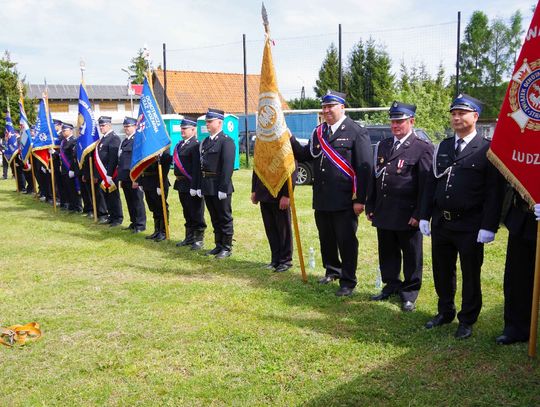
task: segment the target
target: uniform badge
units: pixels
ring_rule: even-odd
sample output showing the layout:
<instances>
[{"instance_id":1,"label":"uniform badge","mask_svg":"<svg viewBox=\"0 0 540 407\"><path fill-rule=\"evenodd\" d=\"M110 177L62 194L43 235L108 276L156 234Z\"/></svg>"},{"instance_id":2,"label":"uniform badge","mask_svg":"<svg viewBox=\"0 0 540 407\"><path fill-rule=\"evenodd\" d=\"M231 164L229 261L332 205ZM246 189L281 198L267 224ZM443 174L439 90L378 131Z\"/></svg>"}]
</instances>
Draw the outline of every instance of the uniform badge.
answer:
<instances>
[{"instance_id":1,"label":"uniform badge","mask_svg":"<svg viewBox=\"0 0 540 407\"><path fill-rule=\"evenodd\" d=\"M344 130L345 129L345 125L343 124L342 123L341 130Z\"/></svg>"},{"instance_id":2,"label":"uniform badge","mask_svg":"<svg viewBox=\"0 0 540 407\"><path fill-rule=\"evenodd\" d=\"M317 143L316 148L320 148L320 144L318 144Z\"/></svg>"},{"instance_id":3,"label":"uniform badge","mask_svg":"<svg viewBox=\"0 0 540 407\"><path fill-rule=\"evenodd\" d=\"M398 160L397 165L398 170L397 171L398 174L402 172L402 169L404 166L405 161L403 159L399 159L401 160Z\"/></svg>"},{"instance_id":4,"label":"uniform badge","mask_svg":"<svg viewBox=\"0 0 540 407\"><path fill-rule=\"evenodd\" d=\"M510 107L512 111L510 115L520 127L523 133L526 128L535 131L540 131L540 59L530 63L525 59L522 65L516 72L511 79L509 97Z\"/></svg>"},{"instance_id":5,"label":"uniform badge","mask_svg":"<svg viewBox=\"0 0 540 407\"><path fill-rule=\"evenodd\" d=\"M381 164L385 162L383 161L385 161L383 157L379 157L379 161Z\"/></svg>"}]
</instances>

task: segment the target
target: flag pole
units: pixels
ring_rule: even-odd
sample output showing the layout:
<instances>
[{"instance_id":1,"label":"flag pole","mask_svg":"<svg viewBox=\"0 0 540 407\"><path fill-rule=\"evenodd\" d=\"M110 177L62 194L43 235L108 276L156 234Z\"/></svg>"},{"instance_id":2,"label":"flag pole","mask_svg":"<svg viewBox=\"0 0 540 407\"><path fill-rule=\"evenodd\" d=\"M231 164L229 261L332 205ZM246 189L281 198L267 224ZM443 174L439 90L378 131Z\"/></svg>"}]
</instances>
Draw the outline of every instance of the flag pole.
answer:
<instances>
[{"instance_id":1,"label":"flag pole","mask_svg":"<svg viewBox=\"0 0 540 407\"><path fill-rule=\"evenodd\" d=\"M537 336L538 320L540 296L540 220L537 224L536 253L535 264L535 272L533 290L530 332L529 341L528 356L532 358L536 358Z\"/></svg>"},{"instance_id":2,"label":"flag pole","mask_svg":"<svg viewBox=\"0 0 540 407\"><path fill-rule=\"evenodd\" d=\"M292 178L293 177L289 176L287 181L289 194L290 205L295 234L295 238L297 246L297 250L300 264L302 279L304 283L307 283L307 275L305 270L305 266L301 242L299 229L296 211L295 205L293 184L292 183Z\"/></svg>"},{"instance_id":3,"label":"flag pole","mask_svg":"<svg viewBox=\"0 0 540 407\"><path fill-rule=\"evenodd\" d=\"M55 176L53 160L53 155L49 152L50 159L49 160L51 176L51 183L53 199L53 208L56 213L57 210L56 199ZM54 137L51 129L49 108L48 101L48 90L47 85L45 79L45 92L44 92L46 116L47 124L53 145L54 145Z\"/></svg>"},{"instance_id":4,"label":"flag pole","mask_svg":"<svg viewBox=\"0 0 540 407\"><path fill-rule=\"evenodd\" d=\"M161 194L161 200L163 212L163 217L165 229L166 239L169 239L169 230L168 217L166 205L165 194L163 176L162 166L161 165L159 157L157 162L158 168L158 170L160 186Z\"/></svg>"},{"instance_id":5,"label":"flag pole","mask_svg":"<svg viewBox=\"0 0 540 407\"><path fill-rule=\"evenodd\" d=\"M96 201L95 186L94 182L93 165L93 161L91 156L90 154L89 161L90 179L92 198L93 209L94 219L94 223L98 223L97 206Z\"/></svg>"},{"instance_id":6,"label":"flag pole","mask_svg":"<svg viewBox=\"0 0 540 407\"><path fill-rule=\"evenodd\" d=\"M18 178L17 170L16 167L17 167L16 162L16 157L15 157L13 158L12 159L13 166L12 170L15 177L16 187L16 192L19 193L20 193Z\"/></svg>"},{"instance_id":7,"label":"flag pole","mask_svg":"<svg viewBox=\"0 0 540 407\"><path fill-rule=\"evenodd\" d=\"M30 162L34 194L33 194L36 199L38 199L38 192L37 183L34 170L33 159L33 154L32 149L34 148L31 148L30 155ZM23 87L22 83L19 79L17 86L18 85L19 92L21 104L23 110L24 112L24 106ZM33 140L30 140L30 144L31 142Z\"/></svg>"}]
</instances>

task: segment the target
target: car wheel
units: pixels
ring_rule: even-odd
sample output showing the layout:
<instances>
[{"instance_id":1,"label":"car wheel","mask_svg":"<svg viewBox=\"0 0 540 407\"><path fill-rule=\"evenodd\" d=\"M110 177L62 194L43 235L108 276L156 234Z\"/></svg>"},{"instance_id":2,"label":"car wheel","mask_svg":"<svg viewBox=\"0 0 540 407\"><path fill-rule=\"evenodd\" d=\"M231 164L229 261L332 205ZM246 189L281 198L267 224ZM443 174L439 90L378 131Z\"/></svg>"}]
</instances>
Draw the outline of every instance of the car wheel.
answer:
<instances>
[{"instance_id":1,"label":"car wheel","mask_svg":"<svg viewBox=\"0 0 540 407\"><path fill-rule=\"evenodd\" d=\"M306 185L311 183L312 179L311 168L307 165L303 163L299 163L298 165L297 172L297 176L296 185Z\"/></svg>"}]
</instances>

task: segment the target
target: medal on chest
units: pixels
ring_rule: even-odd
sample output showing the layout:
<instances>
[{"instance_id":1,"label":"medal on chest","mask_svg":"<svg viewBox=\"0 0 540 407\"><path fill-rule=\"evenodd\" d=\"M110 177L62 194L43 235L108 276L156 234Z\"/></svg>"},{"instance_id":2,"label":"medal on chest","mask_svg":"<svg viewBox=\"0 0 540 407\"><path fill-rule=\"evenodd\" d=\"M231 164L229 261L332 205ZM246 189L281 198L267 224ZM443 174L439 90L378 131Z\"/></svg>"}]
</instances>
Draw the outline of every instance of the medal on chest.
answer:
<instances>
[{"instance_id":1,"label":"medal on chest","mask_svg":"<svg viewBox=\"0 0 540 407\"><path fill-rule=\"evenodd\" d=\"M401 160L398 160L397 165L397 172L398 174L401 173L404 166L405 161L403 159L399 159Z\"/></svg>"}]
</instances>

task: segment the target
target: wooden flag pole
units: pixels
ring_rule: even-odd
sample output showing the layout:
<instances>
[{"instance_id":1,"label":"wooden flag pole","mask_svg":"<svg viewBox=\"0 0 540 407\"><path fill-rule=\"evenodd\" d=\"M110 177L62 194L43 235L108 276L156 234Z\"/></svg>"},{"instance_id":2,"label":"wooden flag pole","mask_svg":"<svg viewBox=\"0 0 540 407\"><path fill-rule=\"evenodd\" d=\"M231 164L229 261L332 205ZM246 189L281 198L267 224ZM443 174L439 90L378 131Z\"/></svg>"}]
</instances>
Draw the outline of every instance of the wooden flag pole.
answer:
<instances>
[{"instance_id":1,"label":"wooden flag pole","mask_svg":"<svg viewBox=\"0 0 540 407\"><path fill-rule=\"evenodd\" d=\"M161 198L163 213L163 218L164 222L166 239L168 240L170 238L169 235L169 228L167 210L165 197L165 193L162 168L159 158L158 160L158 169L159 179L161 194Z\"/></svg>"},{"instance_id":2,"label":"wooden flag pole","mask_svg":"<svg viewBox=\"0 0 540 407\"><path fill-rule=\"evenodd\" d=\"M539 308L540 292L540 222L537 222L537 234L536 247L535 270L532 304L530 329L529 344L528 355L532 358L536 358L536 352L538 321Z\"/></svg>"},{"instance_id":3,"label":"wooden flag pole","mask_svg":"<svg viewBox=\"0 0 540 407\"><path fill-rule=\"evenodd\" d=\"M90 179L93 209L94 219L94 223L98 223L97 206L96 201L95 186L94 182L93 165L93 161L91 156L90 154L89 161Z\"/></svg>"},{"instance_id":4,"label":"wooden flag pole","mask_svg":"<svg viewBox=\"0 0 540 407\"><path fill-rule=\"evenodd\" d=\"M303 282L307 284L307 275L305 270L305 266L300 236L296 211L294 197L294 192L292 184L292 179L290 175L287 181L288 185L289 197L293 223L294 227L295 237L297 246L297 250L299 259L302 277Z\"/></svg>"},{"instance_id":5,"label":"wooden flag pole","mask_svg":"<svg viewBox=\"0 0 540 407\"><path fill-rule=\"evenodd\" d=\"M56 199L55 176L53 160L53 153L48 152L50 156L49 163L50 163L51 181L53 200L53 206L55 213L57 210ZM48 102L48 90L47 85L45 80L45 95L44 93L46 116L47 124L50 136L54 147L54 136L52 132L50 120L50 112ZM51 149L54 151L54 148Z\"/></svg>"},{"instance_id":6,"label":"wooden flag pole","mask_svg":"<svg viewBox=\"0 0 540 407\"><path fill-rule=\"evenodd\" d=\"M33 153L30 153L30 162L32 178L34 190L34 196L37 200L39 196L38 185L37 187L37 182L34 170Z\"/></svg>"},{"instance_id":7,"label":"wooden flag pole","mask_svg":"<svg viewBox=\"0 0 540 407\"><path fill-rule=\"evenodd\" d=\"M16 185L16 192L20 193L18 178L17 170L16 157L12 159L13 166L12 170L15 177Z\"/></svg>"}]
</instances>

